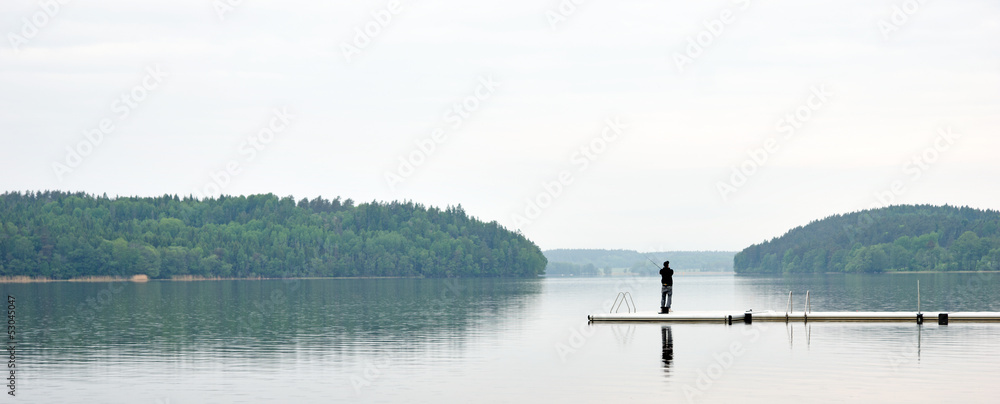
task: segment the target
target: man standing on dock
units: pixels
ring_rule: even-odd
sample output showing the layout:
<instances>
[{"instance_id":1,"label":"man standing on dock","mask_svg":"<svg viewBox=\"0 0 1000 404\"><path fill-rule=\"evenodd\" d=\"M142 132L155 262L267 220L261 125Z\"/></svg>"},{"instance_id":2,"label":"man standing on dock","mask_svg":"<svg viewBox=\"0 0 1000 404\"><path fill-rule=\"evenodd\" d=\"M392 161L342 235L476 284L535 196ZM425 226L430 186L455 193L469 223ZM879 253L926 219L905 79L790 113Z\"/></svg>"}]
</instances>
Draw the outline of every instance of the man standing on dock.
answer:
<instances>
[{"instance_id":1,"label":"man standing on dock","mask_svg":"<svg viewBox=\"0 0 1000 404\"><path fill-rule=\"evenodd\" d=\"M662 314L669 313L672 300L672 276L674 272L669 266L669 261L665 261L662 268L659 272L661 276L661 309L660 313Z\"/></svg>"}]
</instances>

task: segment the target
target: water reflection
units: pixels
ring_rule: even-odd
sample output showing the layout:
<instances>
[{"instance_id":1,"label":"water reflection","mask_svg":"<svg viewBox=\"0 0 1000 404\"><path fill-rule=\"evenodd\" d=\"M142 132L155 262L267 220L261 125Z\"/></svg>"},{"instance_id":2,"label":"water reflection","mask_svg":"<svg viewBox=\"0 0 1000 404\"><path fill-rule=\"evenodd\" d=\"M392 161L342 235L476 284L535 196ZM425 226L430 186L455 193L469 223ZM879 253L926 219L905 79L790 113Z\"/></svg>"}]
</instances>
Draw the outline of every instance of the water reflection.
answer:
<instances>
[{"instance_id":1,"label":"water reflection","mask_svg":"<svg viewBox=\"0 0 1000 404\"><path fill-rule=\"evenodd\" d=\"M18 297L18 336L33 377L23 390L29 402L334 402L357 403L398 402L472 402L490 396L513 402L637 402L694 401L684 394L695 389L699 402L833 401L842 390L858 397L902 397L899 391L910 391L920 402L989 402L989 385L1000 371L1000 324L954 324L941 327L931 320L914 330L915 323L792 323L783 330L780 323L723 324L596 324L577 339L574 335L585 320L582 305L598 306L600 299L619 289L619 279L471 280L384 280L343 280L265 281L122 284L9 284L0 288ZM790 288L800 297L810 290L814 309L883 309L877 305L859 305L846 276L833 277L828 289L826 280L792 285L778 279L771 287L740 277L686 277L684 305L707 309L784 309ZM982 288L967 307L1000 308L998 289ZM907 275L871 276L874 283L898 283L901 297L909 298L911 278ZM639 302L658 299L659 284L637 286ZM561 340L574 346L575 352L563 357L554 349ZM928 361L920 362L923 329L928 330ZM672 328L677 328L683 350L675 361ZM751 300L769 290L777 297L773 305ZM981 279L955 273L960 282L941 282L947 287ZM653 360L657 327L661 332L661 355ZM817 347L811 347L811 330L816 329ZM935 294L921 277L925 295ZM923 300L924 309L935 305Z\"/></svg>"},{"instance_id":2,"label":"water reflection","mask_svg":"<svg viewBox=\"0 0 1000 404\"><path fill-rule=\"evenodd\" d=\"M921 348L922 340L922 333L923 325L921 324L922 325L918 325L918 331L917 352L917 360L919 364L921 358L921 354L922 346Z\"/></svg>"},{"instance_id":3,"label":"water reflection","mask_svg":"<svg viewBox=\"0 0 1000 404\"><path fill-rule=\"evenodd\" d=\"M813 324L808 322L803 323L795 322L785 322L786 336L788 341L789 351L793 351L795 347L795 328L801 326L802 331L805 335L806 347L808 351L811 347L811 340ZM916 324L916 341L915 345L910 345L910 343L905 341L910 339L904 337L909 332L897 333L893 332L903 343L903 349L913 355L914 353L918 364L921 360L922 348L922 332L925 326L922 324ZM875 327L887 326L883 323L868 323ZM828 333L820 332L820 338L824 337ZM827 327L833 324L826 324ZM800 336L800 342L802 337Z\"/></svg>"},{"instance_id":4,"label":"water reflection","mask_svg":"<svg viewBox=\"0 0 1000 404\"><path fill-rule=\"evenodd\" d=\"M389 279L369 280L351 280L158 282L142 283L63 283L5 285L4 290L22 299L26 333L25 344L42 363L102 363L109 355L178 362L188 352L197 351L212 364L224 357L230 364L241 359L274 362L314 360L316 356L299 356L294 353L317 351L338 357L338 363L375 357L418 355L444 347L460 353L468 343L474 343L530 316L543 288L539 280L475 279Z\"/></svg>"},{"instance_id":5,"label":"water reflection","mask_svg":"<svg viewBox=\"0 0 1000 404\"><path fill-rule=\"evenodd\" d=\"M617 326L612 327L612 330L616 338L619 342L621 346L625 346L629 345L635 336L636 326L631 324L626 326L621 327Z\"/></svg>"},{"instance_id":6,"label":"water reflection","mask_svg":"<svg viewBox=\"0 0 1000 404\"><path fill-rule=\"evenodd\" d=\"M662 359L664 372L669 375L671 369L674 356L673 349L673 339L671 326L662 326L661 330L662 348Z\"/></svg>"},{"instance_id":7,"label":"water reflection","mask_svg":"<svg viewBox=\"0 0 1000 404\"><path fill-rule=\"evenodd\" d=\"M1000 277L990 273L903 273L899 274L810 274L775 276L771 275L745 275L737 276L736 298L748 307L786 308L789 291L794 292L793 308L800 311L805 305L804 293L811 291L811 306L814 311L916 311L918 307L918 280L921 286L920 304L924 311L1000 311L1000 299L983 297L995 296L994 291L1000 288Z\"/></svg>"},{"instance_id":8,"label":"water reflection","mask_svg":"<svg viewBox=\"0 0 1000 404\"><path fill-rule=\"evenodd\" d=\"M807 322L803 323L793 322L786 322L786 332L788 339L790 348L794 348L794 328L800 324L801 324L805 334L807 349L811 346L811 338L812 324Z\"/></svg>"}]
</instances>

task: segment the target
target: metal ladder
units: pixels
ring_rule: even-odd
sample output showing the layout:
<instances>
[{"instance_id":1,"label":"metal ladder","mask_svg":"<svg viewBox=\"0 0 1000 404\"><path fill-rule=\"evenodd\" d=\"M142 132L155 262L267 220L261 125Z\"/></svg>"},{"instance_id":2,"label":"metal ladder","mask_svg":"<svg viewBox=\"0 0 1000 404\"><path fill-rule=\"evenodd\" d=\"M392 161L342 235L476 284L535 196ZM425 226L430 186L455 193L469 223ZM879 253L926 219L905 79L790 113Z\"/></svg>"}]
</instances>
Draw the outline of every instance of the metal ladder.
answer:
<instances>
[{"instance_id":1,"label":"metal ladder","mask_svg":"<svg viewBox=\"0 0 1000 404\"><path fill-rule=\"evenodd\" d=\"M808 314L811 313L810 295L810 291L807 290L806 295L805 305L803 313L807 321L808 318ZM789 314L793 311L792 291L789 291L788 300L785 316L787 322L789 318Z\"/></svg>"},{"instance_id":2,"label":"metal ladder","mask_svg":"<svg viewBox=\"0 0 1000 404\"><path fill-rule=\"evenodd\" d=\"M629 292L620 292L616 297L614 302L611 307L610 313L618 313L623 302L625 304L629 313L633 313L637 311L633 298Z\"/></svg>"}]
</instances>

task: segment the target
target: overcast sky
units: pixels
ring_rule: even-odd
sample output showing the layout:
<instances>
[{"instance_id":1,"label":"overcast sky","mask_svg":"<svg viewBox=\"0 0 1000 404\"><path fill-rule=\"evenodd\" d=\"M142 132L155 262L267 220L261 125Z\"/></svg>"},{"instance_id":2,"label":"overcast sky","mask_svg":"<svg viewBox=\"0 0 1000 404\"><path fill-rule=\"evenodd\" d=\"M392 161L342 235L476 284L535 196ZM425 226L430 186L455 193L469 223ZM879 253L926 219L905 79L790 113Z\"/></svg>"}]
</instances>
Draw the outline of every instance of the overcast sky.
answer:
<instances>
[{"instance_id":1,"label":"overcast sky","mask_svg":"<svg viewBox=\"0 0 1000 404\"><path fill-rule=\"evenodd\" d=\"M433 206L461 205L473 216L520 230L543 248L622 248L643 250L738 250L822 217L890 204L948 204L1000 210L1000 135L1000 3L993 1L633 1L537 0L301 1L293 0L55 1L3 0L0 9L0 192L53 189L113 195L202 195L268 193L312 198L318 195L365 201L411 200Z\"/></svg>"}]
</instances>

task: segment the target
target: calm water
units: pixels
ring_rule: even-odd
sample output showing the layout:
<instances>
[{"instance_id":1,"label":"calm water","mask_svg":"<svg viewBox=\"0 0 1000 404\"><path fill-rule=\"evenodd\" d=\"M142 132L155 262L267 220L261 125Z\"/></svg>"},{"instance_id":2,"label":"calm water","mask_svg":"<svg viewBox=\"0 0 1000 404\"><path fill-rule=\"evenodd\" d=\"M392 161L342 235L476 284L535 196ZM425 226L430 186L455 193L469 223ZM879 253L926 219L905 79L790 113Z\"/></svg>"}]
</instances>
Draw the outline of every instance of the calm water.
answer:
<instances>
[{"instance_id":1,"label":"calm water","mask_svg":"<svg viewBox=\"0 0 1000 404\"><path fill-rule=\"evenodd\" d=\"M655 310L659 300L657 278L611 279L592 278L519 280L343 280L16 284L0 286L17 300L18 354L17 402L78 402L167 403L228 402L558 402L581 403L636 402L832 402L847 399L896 402L995 402L994 382L1000 375L1000 324L886 324L846 323L723 325L587 324L586 314L604 310L619 291L631 291L641 310ZM1000 274L777 277L676 276L675 310L784 309L789 289L794 292L799 310L809 289L814 310L916 310L916 279L920 281L924 311L1000 311Z\"/></svg>"}]
</instances>

